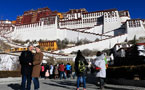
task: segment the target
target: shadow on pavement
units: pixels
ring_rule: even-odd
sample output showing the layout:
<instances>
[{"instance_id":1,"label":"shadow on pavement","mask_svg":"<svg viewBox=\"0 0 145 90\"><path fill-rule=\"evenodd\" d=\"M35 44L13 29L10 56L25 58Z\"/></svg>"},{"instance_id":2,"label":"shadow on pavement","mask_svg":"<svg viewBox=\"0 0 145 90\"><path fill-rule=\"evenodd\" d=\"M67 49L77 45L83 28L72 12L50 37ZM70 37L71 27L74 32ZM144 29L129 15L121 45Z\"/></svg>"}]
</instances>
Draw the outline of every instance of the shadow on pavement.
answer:
<instances>
[{"instance_id":1,"label":"shadow on pavement","mask_svg":"<svg viewBox=\"0 0 145 90\"><path fill-rule=\"evenodd\" d=\"M69 89L69 90L73 88L68 87L68 86L56 84L50 83L45 83L43 84L50 85L55 87L59 87Z\"/></svg>"},{"instance_id":2,"label":"shadow on pavement","mask_svg":"<svg viewBox=\"0 0 145 90\"><path fill-rule=\"evenodd\" d=\"M98 89L100 88L97 88L98 86L99 87L97 84L97 80L95 72L94 74L87 74L86 82L90 84L92 84L96 86L97 90ZM122 88L118 87L105 86L104 90L109 90L107 89L112 90L133 90L131 89L125 89L123 86ZM108 80L104 81L107 83L106 81Z\"/></svg>"},{"instance_id":3,"label":"shadow on pavement","mask_svg":"<svg viewBox=\"0 0 145 90\"><path fill-rule=\"evenodd\" d=\"M45 84L58 87L65 88L71 90L69 89L73 89L75 88L71 88L76 86L76 84L72 81L57 81L51 80L51 82L55 82L57 84L42 82ZM71 85L72 87L70 87Z\"/></svg>"},{"instance_id":4,"label":"shadow on pavement","mask_svg":"<svg viewBox=\"0 0 145 90\"><path fill-rule=\"evenodd\" d=\"M20 86L21 88L20 84L9 84L8 87L12 88L14 90L20 90Z\"/></svg>"},{"instance_id":5,"label":"shadow on pavement","mask_svg":"<svg viewBox=\"0 0 145 90\"><path fill-rule=\"evenodd\" d=\"M58 87L65 88L69 90L71 90L72 89L72 90L76 89L76 85L77 87L76 82L77 81L64 80L66 81L57 81L51 80L51 82L55 82L56 84L51 83L47 83L43 82L45 84ZM87 88L91 88L93 89L98 88L93 86L93 88L92 85L89 84L88 86L87 84ZM80 87L83 87L83 84L81 84ZM73 87L74 88L72 88L72 87Z\"/></svg>"},{"instance_id":6,"label":"shadow on pavement","mask_svg":"<svg viewBox=\"0 0 145 90\"><path fill-rule=\"evenodd\" d=\"M86 82L90 84L92 84L96 85L97 81L97 79L95 73L93 74L87 74Z\"/></svg>"},{"instance_id":7,"label":"shadow on pavement","mask_svg":"<svg viewBox=\"0 0 145 90\"><path fill-rule=\"evenodd\" d=\"M131 89L118 88L116 87L117 88L113 87L111 87L105 86L105 89L118 90L133 90Z\"/></svg>"},{"instance_id":8,"label":"shadow on pavement","mask_svg":"<svg viewBox=\"0 0 145 90\"><path fill-rule=\"evenodd\" d=\"M62 81L58 82L55 82L62 85L72 86L76 86L76 83L75 83L71 81Z\"/></svg>"}]
</instances>

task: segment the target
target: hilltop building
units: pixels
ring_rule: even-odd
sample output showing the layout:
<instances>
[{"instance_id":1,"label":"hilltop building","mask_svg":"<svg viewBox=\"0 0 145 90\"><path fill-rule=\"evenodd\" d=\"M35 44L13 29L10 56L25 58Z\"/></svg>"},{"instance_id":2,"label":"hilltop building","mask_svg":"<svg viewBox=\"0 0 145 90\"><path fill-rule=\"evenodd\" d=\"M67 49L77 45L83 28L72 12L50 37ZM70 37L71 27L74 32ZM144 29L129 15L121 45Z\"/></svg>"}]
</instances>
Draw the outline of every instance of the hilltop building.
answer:
<instances>
[{"instance_id":1,"label":"hilltop building","mask_svg":"<svg viewBox=\"0 0 145 90\"><path fill-rule=\"evenodd\" d=\"M6 20L0 20L0 31L2 31L7 30L5 31L10 30L14 29L12 25L13 25L12 21Z\"/></svg>"},{"instance_id":2,"label":"hilltop building","mask_svg":"<svg viewBox=\"0 0 145 90\"><path fill-rule=\"evenodd\" d=\"M14 30L13 21L5 20L0 20L0 35L4 37L5 35L10 33Z\"/></svg>"},{"instance_id":3,"label":"hilltop building","mask_svg":"<svg viewBox=\"0 0 145 90\"><path fill-rule=\"evenodd\" d=\"M47 7L43 8L40 8L36 10L32 10L34 9L27 11L26 10L22 16L17 16L16 23L17 25L21 24L19 25L28 24L35 23L40 21L40 18L45 17L51 15L57 15L58 12L56 11L52 11Z\"/></svg>"}]
</instances>

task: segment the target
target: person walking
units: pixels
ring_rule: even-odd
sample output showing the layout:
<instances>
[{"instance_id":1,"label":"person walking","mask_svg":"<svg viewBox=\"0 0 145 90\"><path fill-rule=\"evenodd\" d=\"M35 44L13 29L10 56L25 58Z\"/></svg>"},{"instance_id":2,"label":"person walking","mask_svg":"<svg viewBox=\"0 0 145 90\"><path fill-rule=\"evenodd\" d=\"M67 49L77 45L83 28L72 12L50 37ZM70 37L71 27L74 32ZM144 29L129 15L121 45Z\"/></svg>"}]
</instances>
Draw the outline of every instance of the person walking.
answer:
<instances>
[{"instance_id":1,"label":"person walking","mask_svg":"<svg viewBox=\"0 0 145 90\"><path fill-rule=\"evenodd\" d=\"M70 78L71 74L71 67L70 63L67 63L66 68L67 79L68 78Z\"/></svg>"},{"instance_id":2,"label":"person walking","mask_svg":"<svg viewBox=\"0 0 145 90\"><path fill-rule=\"evenodd\" d=\"M50 66L50 79L54 78L53 77L53 71L54 67L51 63Z\"/></svg>"},{"instance_id":3,"label":"person walking","mask_svg":"<svg viewBox=\"0 0 145 90\"><path fill-rule=\"evenodd\" d=\"M31 81L32 77L31 76L32 72L32 68L33 56L32 49L33 51L33 47L34 46L30 45L29 44L28 49L27 51L23 51L20 56L19 59L21 66L21 73L22 77L21 86L21 90L25 90L26 80L27 82L27 88L26 86L27 90L30 90L31 88Z\"/></svg>"},{"instance_id":4,"label":"person walking","mask_svg":"<svg viewBox=\"0 0 145 90\"><path fill-rule=\"evenodd\" d=\"M77 89L75 90L79 90L79 84L80 86L81 77L83 80L83 90L86 90L86 77L85 79L86 71L86 65L88 65L88 64L85 58L82 54L80 50L78 50L77 55L75 59L75 70L77 78Z\"/></svg>"},{"instance_id":5,"label":"person walking","mask_svg":"<svg viewBox=\"0 0 145 90\"><path fill-rule=\"evenodd\" d=\"M38 78L40 77L41 65L41 63L43 58L43 54L40 49L40 46L36 46L35 48L36 50L36 54L34 55L33 64L32 78L34 85L34 90L39 90L40 87Z\"/></svg>"},{"instance_id":6,"label":"person walking","mask_svg":"<svg viewBox=\"0 0 145 90\"><path fill-rule=\"evenodd\" d=\"M54 68L54 79L58 78L59 73L58 68L58 64L56 64Z\"/></svg>"},{"instance_id":7,"label":"person walking","mask_svg":"<svg viewBox=\"0 0 145 90\"><path fill-rule=\"evenodd\" d=\"M41 66L41 70L40 74L41 78L45 78L45 67L43 63Z\"/></svg>"},{"instance_id":8,"label":"person walking","mask_svg":"<svg viewBox=\"0 0 145 90\"><path fill-rule=\"evenodd\" d=\"M65 71L65 67L63 63L62 62L59 66L60 78L61 81L63 75L64 79L66 79Z\"/></svg>"},{"instance_id":9,"label":"person walking","mask_svg":"<svg viewBox=\"0 0 145 90\"><path fill-rule=\"evenodd\" d=\"M103 53L102 55L102 52L98 51L97 53L97 57L95 62L95 66L98 68L100 68L100 70L96 73L96 77L97 77L100 83L99 85L101 90L102 89L104 88L104 80L106 77L106 70L105 59L104 61L105 57Z\"/></svg>"},{"instance_id":10,"label":"person walking","mask_svg":"<svg viewBox=\"0 0 145 90\"><path fill-rule=\"evenodd\" d=\"M45 66L45 79L49 78L50 75L49 70L49 65L47 63Z\"/></svg>"}]
</instances>

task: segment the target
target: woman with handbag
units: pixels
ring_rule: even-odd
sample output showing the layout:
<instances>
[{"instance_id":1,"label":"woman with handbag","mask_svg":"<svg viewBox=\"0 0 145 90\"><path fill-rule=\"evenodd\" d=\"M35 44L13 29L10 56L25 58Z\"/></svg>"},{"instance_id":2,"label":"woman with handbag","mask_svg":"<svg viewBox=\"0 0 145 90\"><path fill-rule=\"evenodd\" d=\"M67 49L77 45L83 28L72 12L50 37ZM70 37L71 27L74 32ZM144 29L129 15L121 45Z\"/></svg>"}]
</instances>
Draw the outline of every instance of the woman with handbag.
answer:
<instances>
[{"instance_id":1,"label":"woman with handbag","mask_svg":"<svg viewBox=\"0 0 145 90\"><path fill-rule=\"evenodd\" d=\"M49 66L50 65L46 64L45 69L45 79L49 78L50 75L49 70Z\"/></svg>"}]
</instances>

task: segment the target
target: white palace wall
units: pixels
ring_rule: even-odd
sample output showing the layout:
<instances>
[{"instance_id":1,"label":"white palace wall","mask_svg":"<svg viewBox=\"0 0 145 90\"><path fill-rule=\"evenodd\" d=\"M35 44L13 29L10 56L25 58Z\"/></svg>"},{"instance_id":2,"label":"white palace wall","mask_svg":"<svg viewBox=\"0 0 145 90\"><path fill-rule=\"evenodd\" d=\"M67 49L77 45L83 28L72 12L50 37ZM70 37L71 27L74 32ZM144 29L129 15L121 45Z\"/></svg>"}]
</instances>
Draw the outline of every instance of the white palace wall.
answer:
<instances>
[{"instance_id":1,"label":"white palace wall","mask_svg":"<svg viewBox=\"0 0 145 90\"><path fill-rule=\"evenodd\" d=\"M126 30L126 28L118 28L120 29L113 30L103 34L104 35L116 36L121 35L127 33Z\"/></svg>"},{"instance_id":2,"label":"white palace wall","mask_svg":"<svg viewBox=\"0 0 145 90\"><path fill-rule=\"evenodd\" d=\"M118 36L111 38L106 39L95 42L94 42L87 44L82 45L69 48L60 50L59 51L55 51L55 53L57 53L61 51L65 53L71 53L72 51L85 50L83 49L96 50L100 50L101 51L105 49L109 49L113 47L116 43L120 43L125 41L127 37L127 34L123 34L125 35Z\"/></svg>"},{"instance_id":3,"label":"white palace wall","mask_svg":"<svg viewBox=\"0 0 145 90\"><path fill-rule=\"evenodd\" d=\"M73 21L64 23L67 25L61 25L61 21L59 24L59 28L65 28L74 29L88 27L92 27L97 24L95 23L97 22L89 23L83 23L83 20L79 20L77 21ZM76 23L77 23L77 24L76 25Z\"/></svg>"},{"instance_id":4,"label":"white palace wall","mask_svg":"<svg viewBox=\"0 0 145 90\"><path fill-rule=\"evenodd\" d=\"M134 38L135 36L137 40L138 39L140 38L138 37L145 37L145 29L143 25L143 22L140 20L129 20L131 21L127 21L127 30L128 36L128 40L133 40Z\"/></svg>"},{"instance_id":5,"label":"white palace wall","mask_svg":"<svg viewBox=\"0 0 145 90\"><path fill-rule=\"evenodd\" d=\"M29 41L35 40L39 41L40 39L45 40L55 40L59 39L62 40L66 38L71 41L77 41L82 39L86 39L91 41L95 41L98 37L98 39L103 39L107 37L102 37L98 35L87 33L85 33L78 31L69 30L65 29L61 29L57 28L56 24L46 25L45 26L43 22L42 22L38 24L24 25L20 26L16 26L14 30L14 31L11 36L12 36L13 39L17 39L25 41L26 40L31 40Z\"/></svg>"},{"instance_id":6,"label":"white palace wall","mask_svg":"<svg viewBox=\"0 0 145 90\"><path fill-rule=\"evenodd\" d=\"M93 28L85 30L85 32L89 32L98 34L102 34L103 26L104 25L100 25L98 26L94 26Z\"/></svg>"},{"instance_id":7,"label":"white palace wall","mask_svg":"<svg viewBox=\"0 0 145 90\"><path fill-rule=\"evenodd\" d=\"M49 25L43 25L43 23L40 24L42 25L35 25L34 23L34 28L32 23L32 26L26 25L20 26L16 26L14 32L12 34L13 37L11 38L15 39L24 40L22 41L28 40L32 41L33 40L41 40L39 39L48 40L56 40L57 38L57 29L55 28L55 24Z\"/></svg>"},{"instance_id":8,"label":"white palace wall","mask_svg":"<svg viewBox=\"0 0 145 90\"><path fill-rule=\"evenodd\" d=\"M116 29L120 28L122 24L121 23L120 17L119 16L118 11L114 11L116 12L112 12L112 14L110 13L105 12L104 17L104 25L103 30L104 28L103 32L105 33ZM115 14L113 14L113 13L114 13Z\"/></svg>"},{"instance_id":9,"label":"white palace wall","mask_svg":"<svg viewBox=\"0 0 145 90\"><path fill-rule=\"evenodd\" d=\"M66 38L71 41L77 41L82 39L86 39L90 41L95 41L98 37L98 39L105 38L107 37L103 37L98 35L87 33L82 32L78 31L69 30L65 29L58 29L58 38L60 38L62 40Z\"/></svg>"},{"instance_id":10,"label":"white palace wall","mask_svg":"<svg viewBox=\"0 0 145 90\"><path fill-rule=\"evenodd\" d=\"M126 21L131 19L129 18L131 17L124 16L120 17L121 21L122 22L126 22Z\"/></svg>"}]
</instances>

